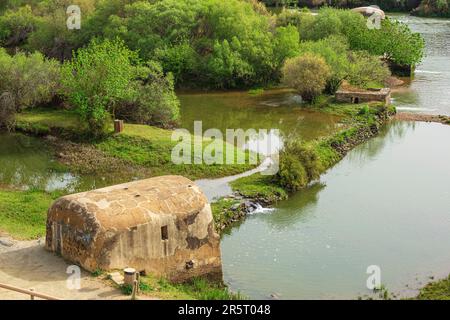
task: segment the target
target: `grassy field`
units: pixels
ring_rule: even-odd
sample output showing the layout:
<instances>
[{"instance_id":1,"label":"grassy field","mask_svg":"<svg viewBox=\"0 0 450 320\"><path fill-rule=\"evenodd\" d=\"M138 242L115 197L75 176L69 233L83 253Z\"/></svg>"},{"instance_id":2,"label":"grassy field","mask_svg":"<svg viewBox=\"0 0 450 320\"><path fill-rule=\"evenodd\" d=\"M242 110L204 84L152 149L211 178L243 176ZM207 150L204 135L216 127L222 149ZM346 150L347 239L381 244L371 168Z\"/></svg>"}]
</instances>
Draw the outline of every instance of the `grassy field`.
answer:
<instances>
[{"instance_id":1,"label":"grassy field","mask_svg":"<svg viewBox=\"0 0 450 320\"><path fill-rule=\"evenodd\" d=\"M256 164L250 164L249 158L256 156L235 147L234 151L234 158L243 155L246 160L245 164L225 164L226 153L219 151L217 157L223 159L223 164L175 164L172 160L172 151L178 142L172 140L173 131L158 128L146 125L130 124L126 123L121 134L110 133L104 140L92 142L93 146L108 156L125 160L129 163L147 168L152 176L172 174L183 175L192 179L222 177L241 173L256 167ZM17 116L17 129L31 134L43 135L53 133L65 137L73 137L80 126L77 115L69 111L55 110L49 111L40 109L22 113ZM191 163L198 157L194 151L193 137L191 135L191 147L186 149L190 154ZM202 147L203 151L213 140L205 140ZM225 151L226 143L222 141L216 142L223 145ZM187 143L182 144L187 147ZM102 167L101 162L98 167Z\"/></svg>"},{"instance_id":2,"label":"grassy field","mask_svg":"<svg viewBox=\"0 0 450 320\"><path fill-rule=\"evenodd\" d=\"M15 238L25 240L38 238L45 235L45 230L47 211L52 202L60 195L56 194L51 194L39 191L26 191L0 190L0 231L5 232L11 235Z\"/></svg>"}]
</instances>

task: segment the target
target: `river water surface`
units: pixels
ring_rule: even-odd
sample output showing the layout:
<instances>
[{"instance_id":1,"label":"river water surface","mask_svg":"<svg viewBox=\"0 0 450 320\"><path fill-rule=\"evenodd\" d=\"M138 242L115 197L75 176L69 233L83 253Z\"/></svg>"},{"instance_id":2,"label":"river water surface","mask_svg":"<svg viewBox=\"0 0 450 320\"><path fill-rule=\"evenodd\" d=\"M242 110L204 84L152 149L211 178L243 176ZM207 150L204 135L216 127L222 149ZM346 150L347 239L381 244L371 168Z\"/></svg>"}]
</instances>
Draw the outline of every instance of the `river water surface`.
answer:
<instances>
[{"instance_id":1,"label":"river water surface","mask_svg":"<svg viewBox=\"0 0 450 320\"><path fill-rule=\"evenodd\" d=\"M447 247L450 242L450 147L450 127L439 124L413 123L392 123L376 138L356 148L316 183L276 206L270 213L252 215L222 238L222 249L225 279L232 289L254 298L311 299L338 298L354 298L371 294L366 285L368 267L374 265L381 267L381 282L392 292L405 296L412 295L433 277L444 277L450 272L450 252ZM426 39L427 57L417 70L414 80L404 89L392 95L399 111L450 114L450 20L417 18L405 16L395 16L400 20L407 22L414 31L422 33Z\"/></svg>"}]
</instances>

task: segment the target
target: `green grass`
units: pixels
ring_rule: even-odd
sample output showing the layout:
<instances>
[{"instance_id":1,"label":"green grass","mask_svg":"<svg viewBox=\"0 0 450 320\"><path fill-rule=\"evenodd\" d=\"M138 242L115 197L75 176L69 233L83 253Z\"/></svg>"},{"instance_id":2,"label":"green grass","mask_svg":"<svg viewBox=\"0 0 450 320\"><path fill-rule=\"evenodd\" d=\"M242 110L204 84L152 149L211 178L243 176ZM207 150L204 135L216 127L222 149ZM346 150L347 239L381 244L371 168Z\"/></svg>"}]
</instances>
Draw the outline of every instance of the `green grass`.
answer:
<instances>
[{"instance_id":1,"label":"green grass","mask_svg":"<svg viewBox=\"0 0 450 320\"><path fill-rule=\"evenodd\" d=\"M244 164L226 164L226 153L219 153L219 157L223 160L223 164L218 163L212 164L195 164L194 146L192 142L190 147L191 155L191 164L174 164L172 160L172 150L178 143L171 140L172 131L166 130L144 125L126 124L123 134L113 135L103 141L96 144L97 148L111 156L123 159L135 164L149 168L154 176L173 174L182 175L192 179L207 178L212 178L235 175L254 168L256 165L250 164L250 153L234 148L234 160L241 154L246 160ZM210 141L205 141L202 146L203 150L212 142ZM223 141L224 151L226 145ZM189 146L185 142L184 146Z\"/></svg>"},{"instance_id":2,"label":"green grass","mask_svg":"<svg viewBox=\"0 0 450 320\"><path fill-rule=\"evenodd\" d=\"M255 89L250 89L248 92L249 95L261 95L266 91L262 88L257 88Z\"/></svg>"},{"instance_id":3,"label":"green grass","mask_svg":"<svg viewBox=\"0 0 450 320\"><path fill-rule=\"evenodd\" d=\"M450 275L448 278L427 284L424 288L421 289L419 295L415 299L422 300L450 300Z\"/></svg>"},{"instance_id":4,"label":"green grass","mask_svg":"<svg viewBox=\"0 0 450 320\"><path fill-rule=\"evenodd\" d=\"M74 129L79 128L81 123L79 119L77 114L73 112L65 110L47 109L35 109L30 111L24 112L17 115L17 121L24 123L37 124L49 127L49 128L54 127L69 128Z\"/></svg>"},{"instance_id":5,"label":"green grass","mask_svg":"<svg viewBox=\"0 0 450 320\"><path fill-rule=\"evenodd\" d=\"M148 168L152 176L171 174L182 175L192 179L222 177L242 173L257 166L249 163L250 154L239 149L234 150L234 159L243 154L246 160L244 164L223 164L174 164L171 159L172 148L178 143L171 139L173 131L150 126L126 123L122 134L110 134L106 139L91 143L97 148L109 156L125 160L131 163ZM17 115L17 128L28 133L42 135L52 132L77 141L77 130L81 128L77 114L69 111L57 110L36 109ZM191 146L191 159L194 163L194 147ZM85 134L81 130L78 135L81 140ZM211 141L204 141L203 148L209 145ZM225 159L225 154L221 154L222 158Z\"/></svg>"},{"instance_id":6,"label":"green grass","mask_svg":"<svg viewBox=\"0 0 450 320\"><path fill-rule=\"evenodd\" d=\"M273 203L280 200L287 199L288 196L286 191L275 183L272 176L265 176L258 173L250 176L241 178L230 183L231 184L233 191L237 192L246 198L257 199L261 200L268 203Z\"/></svg>"},{"instance_id":7,"label":"green grass","mask_svg":"<svg viewBox=\"0 0 450 320\"><path fill-rule=\"evenodd\" d=\"M20 239L35 239L44 236L46 223L47 211L52 202L59 196L56 194L50 194L40 191L22 191L0 190L0 230L9 234L15 238Z\"/></svg>"},{"instance_id":8,"label":"green grass","mask_svg":"<svg viewBox=\"0 0 450 320\"><path fill-rule=\"evenodd\" d=\"M230 292L227 287L217 283L213 283L201 278L194 278L190 283L176 284L172 283L163 278L157 278L151 275L141 276L140 281L140 289L141 293L154 297L167 300L239 300L245 298L241 295Z\"/></svg>"},{"instance_id":9,"label":"green grass","mask_svg":"<svg viewBox=\"0 0 450 320\"><path fill-rule=\"evenodd\" d=\"M226 199L222 198L217 201L212 203L211 206L213 216L215 224L216 229L227 224L236 214L237 213L229 209L235 204L239 204L239 201L231 199Z\"/></svg>"}]
</instances>

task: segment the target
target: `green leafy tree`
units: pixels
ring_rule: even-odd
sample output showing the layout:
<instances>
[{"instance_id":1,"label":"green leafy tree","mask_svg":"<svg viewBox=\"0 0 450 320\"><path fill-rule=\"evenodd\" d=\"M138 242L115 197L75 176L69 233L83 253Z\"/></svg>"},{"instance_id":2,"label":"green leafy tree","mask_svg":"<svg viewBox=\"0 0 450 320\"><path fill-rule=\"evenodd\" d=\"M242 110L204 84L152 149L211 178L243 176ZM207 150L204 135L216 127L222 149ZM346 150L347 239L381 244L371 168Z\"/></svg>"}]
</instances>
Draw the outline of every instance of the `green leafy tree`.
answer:
<instances>
[{"instance_id":1,"label":"green leafy tree","mask_svg":"<svg viewBox=\"0 0 450 320\"><path fill-rule=\"evenodd\" d=\"M279 29L273 26L273 18L254 1L230 0L162 0L149 2L145 1L115 1L101 2L95 13L88 18L82 30L82 39L88 39L94 36L110 38L121 37L130 49L137 51L143 60L156 60L162 64L164 71L173 73L176 83L181 86L194 86L223 88L246 87L265 84L277 79L283 62L292 52L298 44L295 31L291 28L292 34L287 34L286 29ZM282 36L286 42L279 43Z\"/></svg>"},{"instance_id":2,"label":"green leafy tree","mask_svg":"<svg viewBox=\"0 0 450 320\"><path fill-rule=\"evenodd\" d=\"M302 97L306 101L311 102L324 91L328 80L330 78L331 72L330 68L322 57L309 53L307 53L301 56L293 58L287 60L282 70L283 76L283 83L287 86L295 89Z\"/></svg>"},{"instance_id":3,"label":"green leafy tree","mask_svg":"<svg viewBox=\"0 0 450 320\"><path fill-rule=\"evenodd\" d=\"M365 88L369 87L373 85L378 86L383 86L386 79L391 75L389 68L376 56L371 55L364 51L359 51L357 52L353 52L349 54L349 66L350 68L346 79L353 85L360 87Z\"/></svg>"},{"instance_id":4,"label":"green leafy tree","mask_svg":"<svg viewBox=\"0 0 450 320\"><path fill-rule=\"evenodd\" d=\"M40 53L27 54L20 52L12 56L8 55L4 49L0 47L0 94L6 92L12 95L12 100L16 111L33 107L50 102L56 93L58 89L60 67L58 61L47 59Z\"/></svg>"},{"instance_id":5,"label":"green leafy tree","mask_svg":"<svg viewBox=\"0 0 450 320\"><path fill-rule=\"evenodd\" d=\"M326 91L331 94L334 94L341 84L344 79L346 79L350 71L350 63L348 59L348 46L347 39L342 36L333 36L317 41L308 41L301 44L301 53L306 53L308 52L322 57L331 69L331 73L326 86Z\"/></svg>"},{"instance_id":6,"label":"green leafy tree","mask_svg":"<svg viewBox=\"0 0 450 320\"><path fill-rule=\"evenodd\" d=\"M117 40L112 41L108 40L101 42L93 40L88 47L78 50L71 61L65 62L62 68L62 77L63 93L79 113L82 119L86 121L86 127L95 138L105 134L110 116L114 116L115 110L119 101L126 99L136 94L133 82L138 75L138 69L135 65L137 61L137 54L130 50L124 45L123 41Z\"/></svg>"},{"instance_id":7,"label":"green leafy tree","mask_svg":"<svg viewBox=\"0 0 450 320\"><path fill-rule=\"evenodd\" d=\"M155 61L151 61L146 66L142 67L140 72L144 79L143 81L137 81L133 84L136 86L136 95L132 96L127 99L120 102L116 111L116 115L122 119L132 122L153 125L161 127L171 127L175 125L179 117L179 108L180 104L174 90L174 80L172 74L164 75L161 65Z\"/></svg>"},{"instance_id":8,"label":"green leafy tree","mask_svg":"<svg viewBox=\"0 0 450 320\"><path fill-rule=\"evenodd\" d=\"M12 46L17 46L23 44L27 39L30 33L35 30L38 19L32 12L31 7L27 5L19 8L16 10L8 10L0 16L0 44L7 47Z\"/></svg>"},{"instance_id":9,"label":"green leafy tree","mask_svg":"<svg viewBox=\"0 0 450 320\"><path fill-rule=\"evenodd\" d=\"M304 19L300 21L299 30L302 40L319 40L327 37L331 35L344 35L347 39L351 50L364 50L374 55L383 56L395 63L401 65L418 65L423 58L425 44L421 35L417 33L412 32L408 26L404 23L387 18L383 20L380 29L374 29L370 30L367 26L367 21L361 14L347 10L328 8L322 8L317 17L305 15Z\"/></svg>"},{"instance_id":10,"label":"green leafy tree","mask_svg":"<svg viewBox=\"0 0 450 320\"><path fill-rule=\"evenodd\" d=\"M285 146L280 155L279 172L273 177L276 183L292 192L296 191L307 186L312 181L319 178L321 169L320 159L316 151L311 147L304 144L299 141L289 141Z\"/></svg>"}]
</instances>

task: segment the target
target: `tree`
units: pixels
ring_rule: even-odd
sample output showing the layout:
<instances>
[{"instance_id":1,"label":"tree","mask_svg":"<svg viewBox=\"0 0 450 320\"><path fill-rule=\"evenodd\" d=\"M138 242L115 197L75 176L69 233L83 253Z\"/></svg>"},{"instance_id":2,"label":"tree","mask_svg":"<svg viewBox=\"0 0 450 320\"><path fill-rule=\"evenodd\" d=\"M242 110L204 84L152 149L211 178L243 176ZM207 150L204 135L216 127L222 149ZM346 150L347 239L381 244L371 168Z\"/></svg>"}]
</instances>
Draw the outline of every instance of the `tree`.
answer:
<instances>
[{"instance_id":1,"label":"tree","mask_svg":"<svg viewBox=\"0 0 450 320\"><path fill-rule=\"evenodd\" d=\"M348 59L348 49L349 51L347 40L344 36L330 36L330 37L317 41L308 41L301 44L301 53L306 53L308 52L322 57L331 69L331 73L326 86L327 93L334 94L341 84L344 79L348 76L350 69L350 63Z\"/></svg>"},{"instance_id":2,"label":"tree","mask_svg":"<svg viewBox=\"0 0 450 320\"><path fill-rule=\"evenodd\" d=\"M281 186L293 192L305 187L312 181L320 177L321 167L320 159L316 151L311 147L297 140L292 140L287 142L284 148L280 154L280 168L278 172L274 177L275 181Z\"/></svg>"},{"instance_id":3,"label":"tree","mask_svg":"<svg viewBox=\"0 0 450 320\"><path fill-rule=\"evenodd\" d=\"M38 18L34 16L32 12L31 7L27 5L28 6L21 7L17 10L8 10L0 16L0 44L8 47L11 46L17 46L23 44L26 40L31 32L35 30Z\"/></svg>"},{"instance_id":4,"label":"tree","mask_svg":"<svg viewBox=\"0 0 450 320\"><path fill-rule=\"evenodd\" d=\"M161 65L154 61L152 61L142 68L141 73L144 77L144 81L137 81L133 84L136 86L136 94L129 99L120 102L116 111L116 115L122 119L132 122L153 125L161 127L173 127L179 116L179 101L174 91L174 80L172 74L164 75Z\"/></svg>"},{"instance_id":5,"label":"tree","mask_svg":"<svg viewBox=\"0 0 450 320\"><path fill-rule=\"evenodd\" d=\"M121 37L130 49L137 51L144 61L155 60L161 63L165 72L173 73L176 83L181 86L194 86L224 88L247 87L266 84L277 79L283 62L298 45L295 33L291 35L287 34L285 29L279 29L273 25L273 17L254 1L230 0L175 0L153 1L119 1L101 2L94 14L88 18L81 31L83 40L96 36L110 38ZM279 51L280 37L284 38Z\"/></svg>"},{"instance_id":6,"label":"tree","mask_svg":"<svg viewBox=\"0 0 450 320\"><path fill-rule=\"evenodd\" d=\"M353 52L349 54L349 70L348 74L347 79L351 84L356 86L366 88L372 85L384 85L385 80L391 75L390 71L388 67L381 61L379 57L371 55L364 51L359 51L357 52Z\"/></svg>"},{"instance_id":7,"label":"tree","mask_svg":"<svg viewBox=\"0 0 450 320\"><path fill-rule=\"evenodd\" d=\"M68 99L71 104L76 108L82 119L86 121L86 127L93 137L99 137L106 133L108 119L115 114L115 110L119 101L129 98L136 94L133 82L138 75L139 70L136 66L137 62L137 54L127 48L121 40L107 40L100 42L97 40L93 40L88 47L78 50L71 61L65 62L62 68L62 77L63 93Z\"/></svg>"},{"instance_id":8,"label":"tree","mask_svg":"<svg viewBox=\"0 0 450 320\"><path fill-rule=\"evenodd\" d=\"M330 68L322 57L309 53L307 53L301 56L293 58L287 60L282 70L284 84L295 89L302 97L306 101L310 102L323 92L331 73Z\"/></svg>"},{"instance_id":9,"label":"tree","mask_svg":"<svg viewBox=\"0 0 450 320\"><path fill-rule=\"evenodd\" d=\"M47 59L40 53L26 54L20 52L13 56L8 55L4 49L0 47L0 94L7 92L12 95L11 101L14 101L14 108L16 111L37 106L51 101L58 89L60 67L58 62L51 59Z\"/></svg>"}]
</instances>

